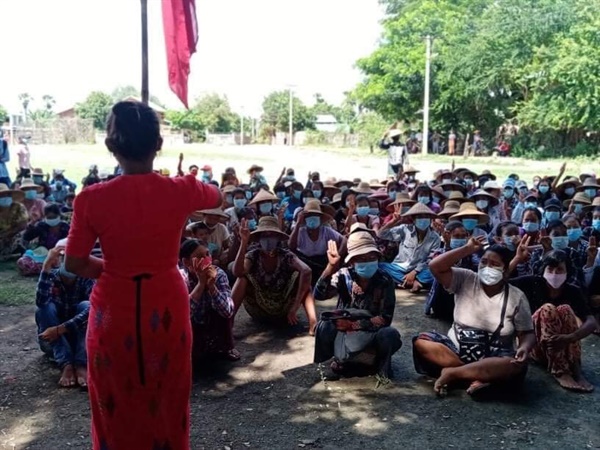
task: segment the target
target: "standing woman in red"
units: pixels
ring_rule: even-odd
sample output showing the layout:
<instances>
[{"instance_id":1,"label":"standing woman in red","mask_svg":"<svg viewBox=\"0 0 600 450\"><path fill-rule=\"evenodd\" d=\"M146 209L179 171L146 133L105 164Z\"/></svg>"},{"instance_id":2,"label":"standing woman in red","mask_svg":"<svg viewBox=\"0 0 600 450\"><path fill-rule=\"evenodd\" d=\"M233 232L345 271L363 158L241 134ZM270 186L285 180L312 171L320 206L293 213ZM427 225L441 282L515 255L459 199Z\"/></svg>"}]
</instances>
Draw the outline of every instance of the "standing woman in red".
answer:
<instances>
[{"instance_id":1,"label":"standing woman in red","mask_svg":"<svg viewBox=\"0 0 600 450\"><path fill-rule=\"evenodd\" d=\"M189 304L186 285L177 268L180 237L186 219L194 211L219 207L221 203L220 193L212 185L200 183L192 176L171 179L153 173L153 161L162 144L159 121L154 111L146 105L135 102L120 102L113 107L108 120L106 145L123 169L123 175L111 181L86 188L76 198L66 254L66 269L83 277L99 279L92 294L87 339L89 390L92 413L92 437L94 450L189 450L189 416L191 385L191 339ZM98 238L102 247L103 259L94 258L89 254Z\"/></svg>"}]
</instances>

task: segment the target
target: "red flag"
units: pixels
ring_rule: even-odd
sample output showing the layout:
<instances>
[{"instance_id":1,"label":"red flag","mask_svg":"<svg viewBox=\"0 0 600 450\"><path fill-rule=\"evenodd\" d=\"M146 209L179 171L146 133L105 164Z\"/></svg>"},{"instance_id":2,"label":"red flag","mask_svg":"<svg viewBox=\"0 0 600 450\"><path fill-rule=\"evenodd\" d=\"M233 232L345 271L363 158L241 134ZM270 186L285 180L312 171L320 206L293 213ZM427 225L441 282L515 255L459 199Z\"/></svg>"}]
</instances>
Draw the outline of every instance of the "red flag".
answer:
<instances>
[{"instance_id":1,"label":"red flag","mask_svg":"<svg viewBox=\"0 0 600 450\"><path fill-rule=\"evenodd\" d=\"M190 71L190 58L195 53L198 39L198 26L196 17L195 0L162 0L164 33L166 46L169 80L169 84L172 90L188 109L188 78Z\"/></svg>"}]
</instances>

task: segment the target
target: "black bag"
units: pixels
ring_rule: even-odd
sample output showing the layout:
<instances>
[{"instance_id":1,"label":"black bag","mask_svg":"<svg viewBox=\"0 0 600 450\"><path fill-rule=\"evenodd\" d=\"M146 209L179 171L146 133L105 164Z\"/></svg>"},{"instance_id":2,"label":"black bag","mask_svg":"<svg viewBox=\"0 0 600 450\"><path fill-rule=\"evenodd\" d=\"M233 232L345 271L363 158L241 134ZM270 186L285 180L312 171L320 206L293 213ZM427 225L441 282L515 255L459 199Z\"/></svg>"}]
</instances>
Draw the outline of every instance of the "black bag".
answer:
<instances>
[{"instance_id":1,"label":"black bag","mask_svg":"<svg viewBox=\"0 0 600 450\"><path fill-rule=\"evenodd\" d=\"M341 319L349 320L353 321L365 319L370 319L374 316L368 311L366 310L351 308L342 310L340 309L328 312L321 313L321 320L326 321L333 321Z\"/></svg>"},{"instance_id":2,"label":"black bag","mask_svg":"<svg viewBox=\"0 0 600 450\"><path fill-rule=\"evenodd\" d=\"M479 329L461 326L455 323L453 326L459 345L459 357L465 363L470 363L475 362L487 357L493 356L499 352L504 346L500 338L501 329L503 329L508 301L508 294L509 286L507 282L505 285L500 323L496 330L492 333Z\"/></svg>"}]
</instances>

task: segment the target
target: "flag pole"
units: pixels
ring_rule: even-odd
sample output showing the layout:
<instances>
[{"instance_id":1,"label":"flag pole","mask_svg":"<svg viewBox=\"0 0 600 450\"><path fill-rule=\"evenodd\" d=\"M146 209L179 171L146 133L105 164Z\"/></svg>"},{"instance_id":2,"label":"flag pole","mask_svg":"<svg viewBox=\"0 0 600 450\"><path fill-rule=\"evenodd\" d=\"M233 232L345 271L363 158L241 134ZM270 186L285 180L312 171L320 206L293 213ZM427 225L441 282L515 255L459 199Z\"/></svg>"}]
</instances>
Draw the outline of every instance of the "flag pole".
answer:
<instances>
[{"instance_id":1,"label":"flag pole","mask_svg":"<svg viewBox=\"0 0 600 450\"><path fill-rule=\"evenodd\" d=\"M149 98L149 84L148 61L148 31L147 8L147 0L141 0L141 28L142 34L141 38L142 48L142 75L141 94L143 104L148 104Z\"/></svg>"}]
</instances>

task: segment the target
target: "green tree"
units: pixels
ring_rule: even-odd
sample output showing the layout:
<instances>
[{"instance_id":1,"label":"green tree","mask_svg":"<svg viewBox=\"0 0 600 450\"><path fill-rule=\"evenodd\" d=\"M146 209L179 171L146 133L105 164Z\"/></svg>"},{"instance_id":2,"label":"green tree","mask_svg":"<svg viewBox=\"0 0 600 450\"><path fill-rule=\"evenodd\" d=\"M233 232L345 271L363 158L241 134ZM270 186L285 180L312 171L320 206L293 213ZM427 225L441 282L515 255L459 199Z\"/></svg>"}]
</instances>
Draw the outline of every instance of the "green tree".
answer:
<instances>
[{"instance_id":1,"label":"green tree","mask_svg":"<svg viewBox=\"0 0 600 450\"><path fill-rule=\"evenodd\" d=\"M22 93L20 94L19 94L18 98L21 103L25 117L29 117L29 106L33 99L28 93Z\"/></svg>"},{"instance_id":2,"label":"green tree","mask_svg":"<svg viewBox=\"0 0 600 450\"><path fill-rule=\"evenodd\" d=\"M53 96L45 94L42 98L45 108L45 109L51 113L53 108L56 103L56 101Z\"/></svg>"},{"instance_id":3,"label":"green tree","mask_svg":"<svg viewBox=\"0 0 600 450\"><path fill-rule=\"evenodd\" d=\"M1 124L8 121L8 113L7 109L0 105L0 124Z\"/></svg>"},{"instance_id":4,"label":"green tree","mask_svg":"<svg viewBox=\"0 0 600 450\"><path fill-rule=\"evenodd\" d=\"M120 101L128 97L135 97L141 99L141 91L135 87L131 85L124 86L119 86L112 91L111 95L115 103ZM165 105L161 102L159 98L150 94L149 101L165 109Z\"/></svg>"},{"instance_id":5,"label":"green tree","mask_svg":"<svg viewBox=\"0 0 600 450\"><path fill-rule=\"evenodd\" d=\"M192 109L199 115L207 131L213 133L229 133L233 130L238 119L237 115L232 111L228 100L226 96L222 96L216 93L209 93L198 99Z\"/></svg>"},{"instance_id":6,"label":"green tree","mask_svg":"<svg viewBox=\"0 0 600 450\"><path fill-rule=\"evenodd\" d=\"M389 129L389 123L380 115L375 112L367 111L358 115L354 126L354 130L359 136L360 145L371 147L375 147L381 139L385 131Z\"/></svg>"},{"instance_id":7,"label":"green tree","mask_svg":"<svg viewBox=\"0 0 600 450\"><path fill-rule=\"evenodd\" d=\"M103 92L95 91L88 95L85 101L76 105L76 112L77 116L85 119L89 119L93 120L94 127L98 129L103 129L106 125L106 121L111 108L114 103L113 97Z\"/></svg>"},{"instance_id":8,"label":"green tree","mask_svg":"<svg viewBox=\"0 0 600 450\"><path fill-rule=\"evenodd\" d=\"M285 132L289 130L289 91L276 91L268 95L264 100L262 105L263 111L261 119L262 126L271 130ZM303 104L301 100L294 95L292 98L293 116L293 131L295 132L310 129L314 129L315 117L311 110Z\"/></svg>"}]
</instances>

